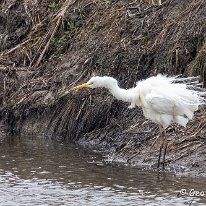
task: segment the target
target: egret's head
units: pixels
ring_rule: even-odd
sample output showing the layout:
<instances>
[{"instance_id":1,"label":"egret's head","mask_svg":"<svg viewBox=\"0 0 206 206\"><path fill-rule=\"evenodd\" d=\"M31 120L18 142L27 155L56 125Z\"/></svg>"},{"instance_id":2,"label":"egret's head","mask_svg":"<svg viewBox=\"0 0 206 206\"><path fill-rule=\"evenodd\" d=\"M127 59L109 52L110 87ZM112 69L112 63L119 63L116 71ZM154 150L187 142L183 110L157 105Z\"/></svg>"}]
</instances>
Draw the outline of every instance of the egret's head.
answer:
<instances>
[{"instance_id":1,"label":"egret's head","mask_svg":"<svg viewBox=\"0 0 206 206\"><path fill-rule=\"evenodd\" d=\"M86 83L90 85L88 85L89 88L93 88L102 87L102 78L104 77L95 76L93 77Z\"/></svg>"},{"instance_id":2,"label":"egret's head","mask_svg":"<svg viewBox=\"0 0 206 206\"><path fill-rule=\"evenodd\" d=\"M88 81L88 82L72 88L69 90L75 90L87 87L91 88L95 88L100 87L110 88L117 85L117 81L114 78L106 76L103 77L97 76L93 77Z\"/></svg>"}]
</instances>

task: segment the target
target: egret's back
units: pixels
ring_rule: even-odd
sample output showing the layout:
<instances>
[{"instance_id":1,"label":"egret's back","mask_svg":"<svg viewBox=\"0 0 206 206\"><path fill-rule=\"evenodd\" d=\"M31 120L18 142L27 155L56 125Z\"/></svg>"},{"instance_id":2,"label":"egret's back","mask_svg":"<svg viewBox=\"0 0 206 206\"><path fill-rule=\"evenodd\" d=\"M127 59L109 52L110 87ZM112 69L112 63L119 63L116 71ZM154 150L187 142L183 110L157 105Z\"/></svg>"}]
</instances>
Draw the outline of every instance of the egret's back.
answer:
<instances>
[{"instance_id":1,"label":"egret's back","mask_svg":"<svg viewBox=\"0 0 206 206\"><path fill-rule=\"evenodd\" d=\"M138 90L140 103L139 104L142 108L145 116L150 119L157 123L163 125L161 126L166 127L173 122L177 123L185 127L187 123L191 118L192 119L195 111L198 110L198 106L205 103L204 93L198 86L199 80L198 82L198 77L181 78L177 77L169 77L158 75L159 76L149 78L137 83L136 89Z\"/></svg>"}]
</instances>

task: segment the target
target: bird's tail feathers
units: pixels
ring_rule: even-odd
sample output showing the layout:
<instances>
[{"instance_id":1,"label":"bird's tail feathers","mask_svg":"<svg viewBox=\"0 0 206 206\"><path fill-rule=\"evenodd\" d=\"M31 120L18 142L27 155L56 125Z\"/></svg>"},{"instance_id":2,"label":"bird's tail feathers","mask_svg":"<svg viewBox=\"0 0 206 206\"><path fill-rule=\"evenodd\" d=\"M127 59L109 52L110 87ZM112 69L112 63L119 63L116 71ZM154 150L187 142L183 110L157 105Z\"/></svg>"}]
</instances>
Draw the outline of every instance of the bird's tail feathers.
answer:
<instances>
[{"instance_id":1,"label":"bird's tail feathers","mask_svg":"<svg viewBox=\"0 0 206 206\"><path fill-rule=\"evenodd\" d=\"M160 74L159 74L155 77L151 77L144 81L147 82L154 87L155 87L159 90L158 93L168 98L169 99L175 100L175 102L179 102L179 104L191 105L192 106L206 105L206 91L201 82L200 84L200 76L186 77L181 77L181 75L173 76L168 76ZM136 84L141 84L141 81ZM171 88L170 85L174 85ZM169 93L167 92L170 91Z\"/></svg>"},{"instance_id":2,"label":"bird's tail feathers","mask_svg":"<svg viewBox=\"0 0 206 206\"><path fill-rule=\"evenodd\" d=\"M201 88L203 85L204 84L200 82L200 76L184 77L185 78L180 77L183 75L170 76L162 75L163 74L159 74L157 76L159 81L160 80L164 80L168 82L169 83L175 84L179 84L180 86L180 84L188 86L192 86L194 87Z\"/></svg>"},{"instance_id":3,"label":"bird's tail feathers","mask_svg":"<svg viewBox=\"0 0 206 206\"><path fill-rule=\"evenodd\" d=\"M192 84L199 83L200 81L200 76L195 76L189 77L181 78L179 74L178 76L176 76L172 79L174 79L172 83L177 83Z\"/></svg>"},{"instance_id":4,"label":"bird's tail feathers","mask_svg":"<svg viewBox=\"0 0 206 206\"><path fill-rule=\"evenodd\" d=\"M192 94L192 98L190 98L188 97L189 98L180 97L179 100L180 101L184 102L184 104L189 105L206 105L206 92L191 90L193 92L189 94Z\"/></svg>"},{"instance_id":5,"label":"bird's tail feathers","mask_svg":"<svg viewBox=\"0 0 206 206\"><path fill-rule=\"evenodd\" d=\"M198 100L198 104L201 105L206 105L206 91L204 87L203 89L203 83L200 82L200 76L190 77L181 78L179 75L175 77L172 82L174 84L181 84L186 85L186 88L192 92L194 94L195 94ZM191 102L187 102L188 104L192 103L193 101ZM185 100L184 101L186 102Z\"/></svg>"}]
</instances>

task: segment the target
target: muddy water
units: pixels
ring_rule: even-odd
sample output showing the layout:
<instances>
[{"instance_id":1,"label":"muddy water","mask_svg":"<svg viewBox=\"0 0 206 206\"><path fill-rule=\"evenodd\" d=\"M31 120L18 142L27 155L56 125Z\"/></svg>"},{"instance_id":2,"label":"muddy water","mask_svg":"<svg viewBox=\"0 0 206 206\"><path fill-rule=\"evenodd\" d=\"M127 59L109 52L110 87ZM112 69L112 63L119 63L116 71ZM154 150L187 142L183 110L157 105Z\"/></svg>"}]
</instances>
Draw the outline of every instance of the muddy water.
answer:
<instances>
[{"instance_id":1,"label":"muddy water","mask_svg":"<svg viewBox=\"0 0 206 206\"><path fill-rule=\"evenodd\" d=\"M36 140L34 137L25 139L21 138L10 138L1 142L0 147L0 205L4 206L23 205L70 205L75 206L86 205L91 206L104 205L108 206L137 205L152 205L206 205L206 179L196 178L175 177L172 175L157 174L156 172L149 172L128 166L116 165L107 162L107 157L95 151L89 151L76 145L72 145L56 143L46 140ZM183 192L191 193L183 196L177 196L181 188ZM196 192L196 197L194 197L194 190L197 192L202 192L200 197Z\"/></svg>"}]
</instances>

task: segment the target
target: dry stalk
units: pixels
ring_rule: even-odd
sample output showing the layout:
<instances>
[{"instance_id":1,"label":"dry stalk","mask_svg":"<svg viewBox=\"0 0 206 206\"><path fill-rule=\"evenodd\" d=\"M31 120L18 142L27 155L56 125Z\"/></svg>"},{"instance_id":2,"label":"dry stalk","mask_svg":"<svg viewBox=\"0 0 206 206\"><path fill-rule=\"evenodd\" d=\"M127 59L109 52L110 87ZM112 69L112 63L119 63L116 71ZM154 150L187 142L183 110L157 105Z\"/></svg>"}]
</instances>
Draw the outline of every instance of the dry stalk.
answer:
<instances>
[{"instance_id":1,"label":"dry stalk","mask_svg":"<svg viewBox=\"0 0 206 206\"><path fill-rule=\"evenodd\" d=\"M38 67L49 46L51 40L54 36L56 34L57 30L59 27L61 21L67 9L77 1L75 0L66 0L63 4L62 6L56 15L56 16L53 20L55 26L51 28L49 32L47 33L46 38L47 39L48 39L46 44L38 59L36 65L35 63L35 67Z\"/></svg>"}]
</instances>

